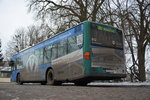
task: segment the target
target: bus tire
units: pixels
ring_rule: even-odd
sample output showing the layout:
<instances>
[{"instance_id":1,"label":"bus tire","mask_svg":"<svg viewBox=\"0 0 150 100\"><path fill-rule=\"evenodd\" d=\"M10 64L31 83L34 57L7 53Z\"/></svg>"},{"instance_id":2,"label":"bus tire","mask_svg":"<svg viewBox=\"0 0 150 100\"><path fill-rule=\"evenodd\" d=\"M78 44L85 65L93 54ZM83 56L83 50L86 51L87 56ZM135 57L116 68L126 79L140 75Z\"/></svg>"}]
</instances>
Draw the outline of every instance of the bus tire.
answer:
<instances>
[{"instance_id":1,"label":"bus tire","mask_svg":"<svg viewBox=\"0 0 150 100\"><path fill-rule=\"evenodd\" d=\"M22 83L20 79L20 74L18 74L16 80L17 84L19 85L23 85L23 81Z\"/></svg>"},{"instance_id":2,"label":"bus tire","mask_svg":"<svg viewBox=\"0 0 150 100\"><path fill-rule=\"evenodd\" d=\"M47 73L47 84L50 85L54 85L54 73L52 69L49 69Z\"/></svg>"}]
</instances>

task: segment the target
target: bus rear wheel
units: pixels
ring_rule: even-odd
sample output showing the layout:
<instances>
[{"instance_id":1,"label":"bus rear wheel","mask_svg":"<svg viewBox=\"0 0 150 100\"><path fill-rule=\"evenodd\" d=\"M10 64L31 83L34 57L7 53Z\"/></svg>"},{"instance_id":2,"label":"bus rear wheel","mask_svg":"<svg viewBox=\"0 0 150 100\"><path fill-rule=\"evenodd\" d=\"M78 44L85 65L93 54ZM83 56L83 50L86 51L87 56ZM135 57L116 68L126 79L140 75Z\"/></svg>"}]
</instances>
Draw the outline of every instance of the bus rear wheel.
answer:
<instances>
[{"instance_id":1,"label":"bus rear wheel","mask_svg":"<svg viewBox=\"0 0 150 100\"><path fill-rule=\"evenodd\" d=\"M23 85L23 81L22 83L20 79L20 74L18 74L16 80L17 84L19 85Z\"/></svg>"},{"instance_id":2,"label":"bus rear wheel","mask_svg":"<svg viewBox=\"0 0 150 100\"><path fill-rule=\"evenodd\" d=\"M49 69L47 73L47 84L50 85L54 85L54 74L52 69Z\"/></svg>"},{"instance_id":3,"label":"bus rear wheel","mask_svg":"<svg viewBox=\"0 0 150 100\"><path fill-rule=\"evenodd\" d=\"M47 84L50 85L54 85L58 86L62 84L62 81L56 81L54 78L54 73L52 69L49 69L47 73Z\"/></svg>"}]
</instances>

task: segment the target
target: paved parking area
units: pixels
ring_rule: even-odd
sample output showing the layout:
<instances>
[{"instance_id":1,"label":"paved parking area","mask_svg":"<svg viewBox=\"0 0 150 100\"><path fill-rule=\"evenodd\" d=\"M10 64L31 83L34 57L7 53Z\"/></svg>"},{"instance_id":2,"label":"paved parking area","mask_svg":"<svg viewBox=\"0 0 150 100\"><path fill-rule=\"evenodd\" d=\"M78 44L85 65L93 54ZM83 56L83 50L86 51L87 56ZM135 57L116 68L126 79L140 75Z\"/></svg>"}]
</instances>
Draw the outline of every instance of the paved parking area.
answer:
<instances>
[{"instance_id":1,"label":"paved parking area","mask_svg":"<svg viewBox=\"0 0 150 100\"><path fill-rule=\"evenodd\" d=\"M150 86L132 86L128 87L128 86L121 87L121 86L116 87L106 86L106 87L95 85L97 86L76 86L72 85L58 86L54 86L35 84L31 84L17 85L14 83L0 83L0 100L150 100Z\"/></svg>"}]
</instances>

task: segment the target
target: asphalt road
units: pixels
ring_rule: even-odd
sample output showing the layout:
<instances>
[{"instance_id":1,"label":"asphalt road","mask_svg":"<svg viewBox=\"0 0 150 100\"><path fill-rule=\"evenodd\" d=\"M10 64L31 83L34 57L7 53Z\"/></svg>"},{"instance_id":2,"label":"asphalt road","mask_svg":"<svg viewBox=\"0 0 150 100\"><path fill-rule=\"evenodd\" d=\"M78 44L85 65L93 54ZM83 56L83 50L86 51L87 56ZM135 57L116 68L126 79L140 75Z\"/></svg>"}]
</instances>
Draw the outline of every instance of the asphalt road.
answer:
<instances>
[{"instance_id":1,"label":"asphalt road","mask_svg":"<svg viewBox=\"0 0 150 100\"><path fill-rule=\"evenodd\" d=\"M0 100L150 100L150 86L120 86L114 87L116 86L104 86L106 87L100 86L76 86L72 85L58 86L42 85L38 84L31 84L17 85L14 83L0 83Z\"/></svg>"}]
</instances>

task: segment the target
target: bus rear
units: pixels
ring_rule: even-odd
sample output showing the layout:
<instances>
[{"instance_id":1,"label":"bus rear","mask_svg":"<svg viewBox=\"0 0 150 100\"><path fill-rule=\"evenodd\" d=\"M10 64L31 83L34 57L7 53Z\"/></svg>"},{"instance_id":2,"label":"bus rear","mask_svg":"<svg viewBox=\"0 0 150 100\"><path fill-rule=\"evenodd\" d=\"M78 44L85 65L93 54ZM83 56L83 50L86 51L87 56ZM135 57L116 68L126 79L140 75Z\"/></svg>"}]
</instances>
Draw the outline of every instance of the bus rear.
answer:
<instances>
[{"instance_id":1,"label":"bus rear","mask_svg":"<svg viewBox=\"0 0 150 100\"><path fill-rule=\"evenodd\" d=\"M85 72L85 76L88 81L97 80L116 80L127 77L126 76L125 61L123 38L123 34L122 31L118 29L107 25L95 23L93 22L85 22L84 25L84 46L83 50L84 62Z\"/></svg>"}]
</instances>

